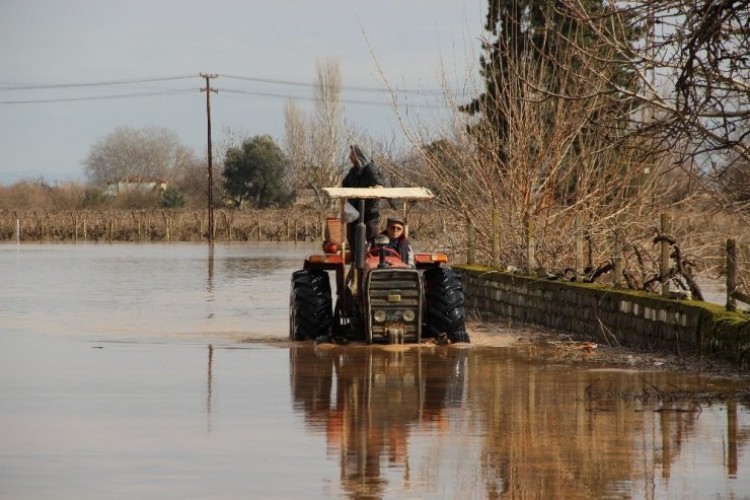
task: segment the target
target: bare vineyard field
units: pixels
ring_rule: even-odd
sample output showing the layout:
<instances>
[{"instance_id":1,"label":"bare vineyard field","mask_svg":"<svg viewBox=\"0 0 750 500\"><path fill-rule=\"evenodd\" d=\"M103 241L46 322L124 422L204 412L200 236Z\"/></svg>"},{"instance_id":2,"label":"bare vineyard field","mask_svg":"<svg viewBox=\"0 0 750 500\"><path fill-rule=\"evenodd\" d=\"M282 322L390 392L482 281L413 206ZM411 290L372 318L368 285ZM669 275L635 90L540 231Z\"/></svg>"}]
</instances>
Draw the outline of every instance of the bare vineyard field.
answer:
<instances>
[{"instance_id":1,"label":"bare vineyard field","mask_svg":"<svg viewBox=\"0 0 750 500\"><path fill-rule=\"evenodd\" d=\"M144 243L151 242L198 242L208 240L207 211L190 209L102 210L20 210L0 210L0 242L39 243L120 242ZM471 251L473 263L492 265L494 252L499 252L501 269L508 265L523 266L527 242L518 237L519 231L502 218L496 228L498 234L497 249L493 249L492 228L479 224L474 228L440 207L413 207L409 215L409 237L418 252L446 252L454 263L466 262ZM252 242L256 241L323 242L326 212L304 207L294 207L289 209L244 210L217 209L214 215L214 241L219 242ZM721 273L726 259L724 248L728 237L739 238L742 272L749 260L746 230L729 219L720 220L716 216L694 214L694 216L678 218L672 231L676 242L693 263L695 270L713 276ZM546 227L540 226L537 238L537 260L550 271L573 266L574 229L571 220L561 219ZM626 268L645 270L656 262L658 247L653 240L658 231L656 224L658 217L654 216L637 225L632 225L626 238L626 253L638 256ZM615 230L591 233L587 241L587 259L590 266L596 267L612 258L612 241ZM381 225L385 226L385 219L396 211L385 209L381 211Z\"/></svg>"},{"instance_id":2,"label":"bare vineyard field","mask_svg":"<svg viewBox=\"0 0 750 500\"><path fill-rule=\"evenodd\" d=\"M63 211L37 210L0 210L0 241L39 242L176 242L180 241L191 242L206 240L208 236L207 211L152 209L148 210L113 210L109 211L89 210ZM214 241L322 241L326 213L302 208L286 209L244 210L216 210L214 216ZM414 212L410 216L410 234L413 240L441 241L448 232L445 216L435 211ZM390 212L383 211L383 223Z\"/></svg>"}]
</instances>

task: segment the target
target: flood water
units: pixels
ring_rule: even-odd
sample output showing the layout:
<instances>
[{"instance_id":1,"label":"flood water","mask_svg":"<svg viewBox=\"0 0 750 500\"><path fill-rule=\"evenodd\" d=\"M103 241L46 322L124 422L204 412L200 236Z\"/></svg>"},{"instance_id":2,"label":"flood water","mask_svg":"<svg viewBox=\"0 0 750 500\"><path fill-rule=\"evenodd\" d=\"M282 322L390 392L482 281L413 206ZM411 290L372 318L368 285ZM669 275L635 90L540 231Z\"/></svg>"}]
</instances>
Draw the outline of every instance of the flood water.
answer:
<instances>
[{"instance_id":1,"label":"flood water","mask_svg":"<svg viewBox=\"0 0 750 500\"><path fill-rule=\"evenodd\" d=\"M746 498L750 496L750 416L746 405L731 396L702 400L702 392L733 392L730 381L657 371L633 371L581 365L540 346L473 331L469 348L422 346L399 349L356 345L322 346L287 341L289 276L318 245L266 244L198 245L89 245L0 245L3 285L0 289L0 498L181 498Z\"/></svg>"}]
</instances>

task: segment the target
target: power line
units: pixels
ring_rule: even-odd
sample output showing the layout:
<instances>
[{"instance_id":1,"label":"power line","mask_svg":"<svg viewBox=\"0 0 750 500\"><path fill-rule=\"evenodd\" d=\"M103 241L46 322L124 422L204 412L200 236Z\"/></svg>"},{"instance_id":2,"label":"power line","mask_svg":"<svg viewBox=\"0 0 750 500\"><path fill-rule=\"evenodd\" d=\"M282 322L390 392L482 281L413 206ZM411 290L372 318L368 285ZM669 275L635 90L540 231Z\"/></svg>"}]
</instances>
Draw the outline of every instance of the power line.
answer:
<instances>
[{"instance_id":1,"label":"power line","mask_svg":"<svg viewBox=\"0 0 750 500\"><path fill-rule=\"evenodd\" d=\"M223 89L222 87L221 91L227 93L249 95L263 97L279 98L299 100L310 101L315 101L314 97L297 96L262 92L248 91L233 89ZM339 99L338 102L345 104L379 106L392 107L392 103L383 101L372 101L348 99ZM423 108L441 108L445 106L423 103L412 103L411 105Z\"/></svg>"},{"instance_id":2,"label":"power line","mask_svg":"<svg viewBox=\"0 0 750 500\"><path fill-rule=\"evenodd\" d=\"M180 80L200 77L200 75L185 74L170 76L102 81L57 83L47 84L0 84L0 91L41 90L108 86ZM315 83L278 79L274 79L245 76L218 74L216 77L260 83L311 88L317 87ZM389 93L388 89L375 87L359 86L342 86L342 90L356 92ZM393 92L397 94L442 94L442 90L432 89L400 89L394 88Z\"/></svg>"},{"instance_id":3,"label":"power line","mask_svg":"<svg viewBox=\"0 0 750 500\"><path fill-rule=\"evenodd\" d=\"M195 89L174 89L172 90L158 91L135 93L121 94L117 94L101 96L89 96L79 97L59 98L39 99L0 101L0 105L34 104L45 103L86 101L99 100L120 99L142 97L185 94L195 92Z\"/></svg>"},{"instance_id":4,"label":"power line","mask_svg":"<svg viewBox=\"0 0 750 500\"><path fill-rule=\"evenodd\" d=\"M233 79L263 83L268 83L282 85L298 86L310 88L317 85L313 83L286 80L270 79L220 74L219 77ZM390 91L384 88L359 86L342 86L342 90L364 92L389 93ZM396 93L423 94L442 94L442 91L435 89L425 89L421 90L415 89L392 89Z\"/></svg>"},{"instance_id":5,"label":"power line","mask_svg":"<svg viewBox=\"0 0 750 500\"><path fill-rule=\"evenodd\" d=\"M198 75L180 75L178 76L170 76L150 78L115 80L105 81L70 83L42 84L16 84L8 86L4 84L0 84L0 91L32 90L45 89L71 88L88 87L107 86L140 83L147 83L178 80L183 79L194 78Z\"/></svg>"},{"instance_id":6,"label":"power line","mask_svg":"<svg viewBox=\"0 0 750 500\"><path fill-rule=\"evenodd\" d=\"M55 84L0 84L0 91L39 90L48 90L126 85L181 80L199 77L205 78L204 74L186 74L157 77L124 79L104 81L59 83ZM162 90L105 95L6 100L0 101L0 105L42 104L48 103L108 100L145 97L179 95L194 92L194 89L167 89ZM264 78L245 76L215 74L211 78L223 78L267 84L293 86L307 88L315 88L316 84L298 81ZM280 93L238 89L220 89L228 93L280 99L290 99L306 101L315 101L315 97L292 95ZM338 99L342 104L392 107L392 102L354 99ZM345 91L382 93L388 93L386 89L371 87L352 86L341 88ZM421 91L410 89L394 90L395 95L412 94L426 96L436 95L437 90L429 90ZM444 105L414 102L404 102L401 104L419 108L441 109Z\"/></svg>"},{"instance_id":7,"label":"power line","mask_svg":"<svg viewBox=\"0 0 750 500\"><path fill-rule=\"evenodd\" d=\"M61 98L33 99L19 100L10 100L0 101L0 105L39 104L65 102L76 102L102 100L111 100L144 97L182 95L184 94L193 93L196 89L173 89L171 90L144 92L138 92L123 94L116 94L97 96L88 96ZM306 101L314 101L314 97L264 92L248 91L236 89L227 89L219 88L223 93L246 95L261 97L266 97L280 99L290 99ZM375 106L392 107L391 103L383 101L374 101L350 99L339 99L340 103L345 104ZM440 105L424 103L408 103L412 106L423 108L433 108L438 109L444 107Z\"/></svg>"}]
</instances>

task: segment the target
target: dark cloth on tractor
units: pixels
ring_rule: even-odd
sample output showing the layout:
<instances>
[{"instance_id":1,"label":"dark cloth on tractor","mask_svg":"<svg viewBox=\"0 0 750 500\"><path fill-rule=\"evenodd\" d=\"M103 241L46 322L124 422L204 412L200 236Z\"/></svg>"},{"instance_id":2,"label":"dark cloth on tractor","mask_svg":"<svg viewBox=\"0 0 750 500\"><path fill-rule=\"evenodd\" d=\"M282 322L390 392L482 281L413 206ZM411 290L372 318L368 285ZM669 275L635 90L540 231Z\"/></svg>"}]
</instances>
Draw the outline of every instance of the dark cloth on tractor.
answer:
<instances>
[{"instance_id":1,"label":"dark cloth on tractor","mask_svg":"<svg viewBox=\"0 0 750 500\"><path fill-rule=\"evenodd\" d=\"M353 165L342 181L342 187L349 188L365 188L385 185L381 171L375 163L367 157L359 146L353 144L350 148L350 159ZM378 199L365 199L363 219L366 227L366 241L370 241L378 234L380 213ZM355 222L347 224L347 238L349 244L354 251L357 220ZM360 210L360 199L351 199L347 201L358 211Z\"/></svg>"}]
</instances>

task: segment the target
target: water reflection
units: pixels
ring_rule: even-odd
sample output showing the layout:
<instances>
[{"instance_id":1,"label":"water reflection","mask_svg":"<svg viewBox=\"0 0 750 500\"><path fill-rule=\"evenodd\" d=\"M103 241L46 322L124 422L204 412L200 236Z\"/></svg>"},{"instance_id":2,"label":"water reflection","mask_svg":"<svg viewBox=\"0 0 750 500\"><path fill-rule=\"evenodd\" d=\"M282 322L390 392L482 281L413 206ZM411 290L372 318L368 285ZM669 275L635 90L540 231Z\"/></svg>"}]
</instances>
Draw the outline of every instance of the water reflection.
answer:
<instances>
[{"instance_id":1,"label":"water reflection","mask_svg":"<svg viewBox=\"0 0 750 500\"><path fill-rule=\"evenodd\" d=\"M0 264L5 282L0 294L0 498L107 498L98 487L127 498L308 498L367 497L400 498L600 497L667 498L743 497L750 491L750 415L747 401L734 396L734 386L726 381L674 373L597 369L548 346L500 341L490 333L472 332L472 348L414 347L402 352L352 345L326 348L287 342L289 277L319 245L217 245L207 251L204 245L122 245L0 245Z\"/></svg>"},{"instance_id":2,"label":"water reflection","mask_svg":"<svg viewBox=\"0 0 750 500\"><path fill-rule=\"evenodd\" d=\"M103 245L87 244L83 245L23 245L19 248L0 245L0 266L6 286L0 290L3 312L2 330L31 333L41 331L54 334L195 339L206 338L211 342L219 338L231 339L286 334L288 327L285 321L277 321L287 316L289 276L312 250L306 246L268 244L207 246L203 244L139 245L123 244Z\"/></svg>"},{"instance_id":3,"label":"water reflection","mask_svg":"<svg viewBox=\"0 0 750 500\"><path fill-rule=\"evenodd\" d=\"M522 496L542 491L549 495L598 497L626 493L637 497L656 498L668 493L673 497L680 497L681 487L686 497L694 497L696 490L709 495L738 491L750 484L745 476L738 490L724 479L732 477L731 469L722 471L723 464L733 461L730 444L747 447L747 436L733 430L725 405L700 398L705 393L728 393L733 385L726 381L664 372L641 372L625 370L585 370L563 365L550 365L546 354L530 348L526 350L508 350L510 362L499 362L498 353L486 351L471 357L471 381L482 380L481 384L471 383L471 401L482 401L481 408L487 419L485 450L488 484L502 484L504 488L489 493ZM721 441L705 441L706 435L723 436ZM701 456L695 457L696 449L701 450Z\"/></svg>"},{"instance_id":4,"label":"water reflection","mask_svg":"<svg viewBox=\"0 0 750 500\"><path fill-rule=\"evenodd\" d=\"M211 428L213 389L213 364L214 350L213 345L208 345L207 379L206 407L207 425L207 430L210 434Z\"/></svg>"},{"instance_id":5,"label":"water reflection","mask_svg":"<svg viewBox=\"0 0 750 500\"><path fill-rule=\"evenodd\" d=\"M472 348L468 350L419 348L395 352L381 348L341 347L326 349L304 346L290 349L290 383L294 411L302 415L309 432L326 435L328 456L337 456L341 491L352 497L388 498L395 491L436 491L474 498L535 497L567 498L621 496L645 498L723 496L749 490L748 463L742 458L748 447L750 425L745 407L730 397L724 402L705 400L700 394L730 391L733 384L727 381L668 373L581 369L549 363L549 357L536 349ZM424 450L439 449L437 456Z\"/></svg>"},{"instance_id":6,"label":"water reflection","mask_svg":"<svg viewBox=\"0 0 750 500\"><path fill-rule=\"evenodd\" d=\"M383 494L386 481L381 472L384 467L406 468L410 429L423 424L442 425L445 407L460 405L463 397L466 351L453 349L437 353L418 348L394 351L382 348L322 349L311 347L290 348L291 388L295 411L301 412L310 428L325 433L329 452L338 452L340 459L340 477L342 489L349 494L359 497L364 494L378 499Z\"/></svg>"},{"instance_id":7,"label":"water reflection","mask_svg":"<svg viewBox=\"0 0 750 500\"><path fill-rule=\"evenodd\" d=\"M208 253L207 266L208 270L206 286L209 297L209 300L213 300L214 282L214 270L215 250L213 242L208 245Z\"/></svg>"}]
</instances>

